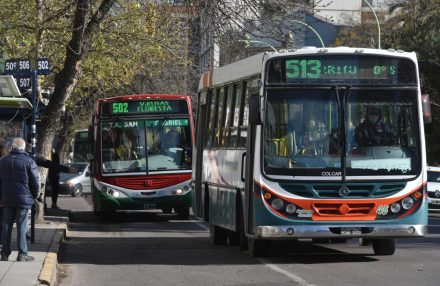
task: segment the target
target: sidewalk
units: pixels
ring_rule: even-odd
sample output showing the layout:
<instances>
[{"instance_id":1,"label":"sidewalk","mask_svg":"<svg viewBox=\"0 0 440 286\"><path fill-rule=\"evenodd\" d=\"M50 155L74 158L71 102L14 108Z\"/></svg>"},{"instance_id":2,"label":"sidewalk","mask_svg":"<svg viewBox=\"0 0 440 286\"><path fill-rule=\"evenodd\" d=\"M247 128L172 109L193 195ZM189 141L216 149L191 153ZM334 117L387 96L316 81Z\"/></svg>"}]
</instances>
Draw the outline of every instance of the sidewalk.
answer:
<instances>
[{"instance_id":1,"label":"sidewalk","mask_svg":"<svg viewBox=\"0 0 440 286\"><path fill-rule=\"evenodd\" d=\"M35 224L35 244L28 241L29 255L35 256L35 261L31 262L17 262L16 239L16 231L15 226L12 235L12 241L11 245L13 251L9 257L9 261L0 261L0 286L23 286L46 285L54 285L56 279L57 255L62 237L66 228L66 224L61 221L51 221L47 218L45 224Z\"/></svg>"}]
</instances>

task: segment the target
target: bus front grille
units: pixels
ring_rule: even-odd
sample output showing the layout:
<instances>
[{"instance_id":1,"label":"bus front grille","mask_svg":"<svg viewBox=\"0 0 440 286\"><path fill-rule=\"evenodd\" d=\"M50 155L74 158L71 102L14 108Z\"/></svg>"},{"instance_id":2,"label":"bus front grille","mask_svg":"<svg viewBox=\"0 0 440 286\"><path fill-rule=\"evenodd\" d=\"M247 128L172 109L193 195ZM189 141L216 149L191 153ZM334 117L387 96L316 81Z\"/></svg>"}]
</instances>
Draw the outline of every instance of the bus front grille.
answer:
<instances>
[{"instance_id":1,"label":"bus front grille","mask_svg":"<svg viewBox=\"0 0 440 286\"><path fill-rule=\"evenodd\" d=\"M347 199L366 198L383 198L397 193L405 187L405 183L383 183L369 184L333 183L311 184L281 183L280 186L288 192L301 197L310 198L332 199L341 198ZM342 188L344 188L344 192L340 192Z\"/></svg>"},{"instance_id":2,"label":"bus front grille","mask_svg":"<svg viewBox=\"0 0 440 286\"><path fill-rule=\"evenodd\" d=\"M312 205L315 211L315 212L321 216L337 216L341 217L360 216L365 216L370 214L374 214L375 207L375 203L316 203Z\"/></svg>"},{"instance_id":3,"label":"bus front grille","mask_svg":"<svg viewBox=\"0 0 440 286\"><path fill-rule=\"evenodd\" d=\"M181 175L170 175L145 177L135 178L131 177L119 178L116 179L116 184L120 187L136 190L144 190L159 189L169 187L186 181L191 179L191 174L185 174Z\"/></svg>"}]
</instances>

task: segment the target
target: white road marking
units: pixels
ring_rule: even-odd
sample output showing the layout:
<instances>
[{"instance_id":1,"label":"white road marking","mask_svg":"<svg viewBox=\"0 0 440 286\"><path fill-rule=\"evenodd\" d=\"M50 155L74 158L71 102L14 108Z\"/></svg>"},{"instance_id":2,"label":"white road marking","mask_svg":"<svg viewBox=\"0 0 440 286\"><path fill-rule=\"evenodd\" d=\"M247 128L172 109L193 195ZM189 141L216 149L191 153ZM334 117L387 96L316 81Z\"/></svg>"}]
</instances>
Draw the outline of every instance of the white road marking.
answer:
<instances>
[{"instance_id":1,"label":"white road marking","mask_svg":"<svg viewBox=\"0 0 440 286\"><path fill-rule=\"evenodd\" d=\"M267 260L258 258L257 260L262 264L271 269L272 270L284 275L303 286L314 286L313 284L309 284L307 281L296 275L286 270L281 268L274 264L268 262L270 261Z\"/></svg>"}]
</instances>

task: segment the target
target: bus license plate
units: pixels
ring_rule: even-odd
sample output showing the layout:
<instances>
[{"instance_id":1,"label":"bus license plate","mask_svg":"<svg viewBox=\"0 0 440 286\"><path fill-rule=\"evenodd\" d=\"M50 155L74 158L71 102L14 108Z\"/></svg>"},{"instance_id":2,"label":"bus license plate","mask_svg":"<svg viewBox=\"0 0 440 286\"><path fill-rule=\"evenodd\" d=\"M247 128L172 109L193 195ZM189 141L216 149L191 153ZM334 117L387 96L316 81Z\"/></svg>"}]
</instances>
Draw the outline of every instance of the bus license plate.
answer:
<instances>
[{"instance_id":1,"label":"bus license plate","mask_svg":"<svg viewBox=\"0 0 440 286\"><path fill-rule=\"evenodd\" d=\"M341 228L341 235L345 235L354 236L361 235L362 233L361 228Z\"/></svg>"},{"instance_id":2,"label":"bus license plate","mask_svg":"<svg viewBox=\"0 0 440 286\"><path fill-rule=\"evenodd\" d=\"M156 204L144 204L144 209L155 209L156 208Z\"/></svg>"}]
</instances>

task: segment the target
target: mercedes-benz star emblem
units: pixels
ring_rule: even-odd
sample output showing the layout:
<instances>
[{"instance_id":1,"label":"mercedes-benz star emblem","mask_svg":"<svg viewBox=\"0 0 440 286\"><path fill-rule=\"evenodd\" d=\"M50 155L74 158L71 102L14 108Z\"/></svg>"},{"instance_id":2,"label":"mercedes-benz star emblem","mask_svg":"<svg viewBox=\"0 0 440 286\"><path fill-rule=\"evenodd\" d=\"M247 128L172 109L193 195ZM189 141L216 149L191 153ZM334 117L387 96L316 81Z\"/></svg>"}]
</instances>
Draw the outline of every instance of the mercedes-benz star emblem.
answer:
<instances>
[{"instance_id":1,"label":"mercedes-benz star emblem","mask_svg":"<svg viewBox=\"0 0 440 286\"><path fill-rule=\"evenodd\" d=\"M435 192L435 196L436 198L440 198L440 190L436 190Z\"/></svg>"},{"instance_id":2,"label":"mercedes-benz star emblem","mask_svg":"<svg viewBox=\"0 0 440 286\"><path fill-rule=\"evenodd\" d=\"M346 186L342 186L339 191L340 198L341 197L345 197L349 195L350 191Z\"/></svg>"}]
</instances>

